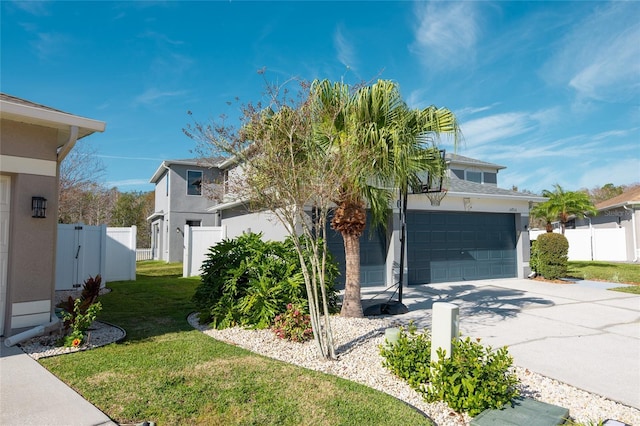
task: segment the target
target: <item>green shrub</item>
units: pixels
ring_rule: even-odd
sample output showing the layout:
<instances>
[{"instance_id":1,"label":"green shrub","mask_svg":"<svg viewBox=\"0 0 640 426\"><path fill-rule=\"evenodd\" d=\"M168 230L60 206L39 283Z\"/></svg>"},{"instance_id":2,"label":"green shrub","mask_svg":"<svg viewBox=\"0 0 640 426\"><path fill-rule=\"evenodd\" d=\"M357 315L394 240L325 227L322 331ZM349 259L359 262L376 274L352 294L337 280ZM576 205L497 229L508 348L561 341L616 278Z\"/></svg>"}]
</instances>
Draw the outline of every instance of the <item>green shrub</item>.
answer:
<instances>
[{"instance_id":1,"label":"green shrub","mask_svg":"<svg viewBox=\"0 0 640 426\"><path fill-rule=\"evenodd\" d=\"M416 328L411 322L407 331L401 326L398 341L392 345L388 344L380 346L380 352L384 360L382 364L398 377L404 379L413 389L420 390L423 385L429 381L430 360L431 350L431 341L429 332L426 330L422 333L418 333Z\"/></svg>"},{"instance_id":2,"label":"green shrub","mask_svg":"<svg viewBox=\"0 0 640 426\"><path fill-rule=\"evenodd\" d=\"M539 258L538 251L537 240L536 240L531 241L530 255L530 259L529 263L531 270L537 273L538 273L539 265Z\"/></svg>"},{"instance_id":3,"label":"green shrub","mask_svg":"<svg viewBox=\"0 0 640 426\"><path fill-rule=\"evenodd\" d=\"M211 248L202 266L201 282L194 295L193 301L199 312L200 322L209 323L217 329L238 325L259 328L268 328L278 313L284 312L289 303L297 305L306 311L306 290L298 256L290 239L284 242L262 241L261 234L246 233L234 239L226 239ZM327 266L326 286L333 308L337 306L338 296L333 284L338 270L331 258Z\"/></svg>"},{"instance_id":4,"label":"green shrub","mask_svg":"<svg viewBox=\"0 0 640 426\"><path fill-rule=\"evenodd\" d=\"M297 342L303 342L309 340L313 337L313 332L311 326L311 320L309 315L303 313L300 307L288 304L285 312L276 316L272 328L274 332L279 338Z\"/></svg>"},{"instance_id":5,"label":"green shrub","mask_svg":"<svg viewBox=\"0 0 640 426\"><path fill-rule=\"evenodd\" d=\"M92 303L84 312L80 311L83 301L80 297L75 300L72 312L63 311L63 320L70 324L70 332L68 335L64 336L61 343L65 346L72 346L77 347L85 341L87 331L95 319L102 308L101 302Z\"/></svg>"},{"instance_id":6,"label":"green shrub","mask_svg":"<svg viewBox=\"0 0 640 426\"><path fill-rule=\"evenodd\" d=\"M546 233L538 236L536 246L536 272L548 279L556 279L565 277L567 272L568 258L568 241L564 235L556 233Z\"/></svg>"},{"instance_id":7,"label":"green shrub","mask_svg":"<svg viewBox=\"0 0 640 426\"><path fill-rule=\"evenodd\" d=\"M428 332L418 333L411 323L407 332L401 327L398 342L392 345L386 344L380 346L380 352L384 359L383 365L399 377L403 379L415 390L421 393L428 402L444 401L454 410L459 412L466 411L473 417L488 408L499 408L518 396L519 392L517 388L518 379L511 369L513 361L505 347L495 351L488 347L483 346L477 341L454 339L452 346L452 356L446 359L442 350L438 349L439 361L431 362L430 356L432 343Z\"/></svg>"},{"instance_id":8,"label":"green shrub","mask_svg":"<svg viewBox=\"0 0 640 426\"><path fill-rule=\"evenodd\" d=\"M471 416L475 416L489 408L498 409L518 396L519 392L516 386L518 382L516 375L511 370L513 360L509 354L506 347L494 351L489 347L485 347L467 337L466 340L454 339L452 346L452 353L450 358L445 358L444 350L438 349L439 361L432 363L430 386L423 387L423 393L428 403L441 400L447 403L449 407L458 412L465 411Z\"/></svg>"}]
</instances>

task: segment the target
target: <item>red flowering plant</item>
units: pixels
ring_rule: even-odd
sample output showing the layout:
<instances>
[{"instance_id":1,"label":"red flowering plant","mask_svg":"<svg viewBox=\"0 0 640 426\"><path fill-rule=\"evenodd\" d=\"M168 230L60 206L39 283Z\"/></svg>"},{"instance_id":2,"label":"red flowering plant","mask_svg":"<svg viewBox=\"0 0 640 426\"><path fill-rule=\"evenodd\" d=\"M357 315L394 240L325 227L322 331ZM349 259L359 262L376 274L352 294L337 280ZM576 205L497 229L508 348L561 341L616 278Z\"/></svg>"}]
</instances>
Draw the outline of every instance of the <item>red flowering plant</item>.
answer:
<instances>
[{"instance_id":1,"label":"red flowering plant","mask_svg":"<svg viewBox=\"0 0 640 426\"><path fill-rule=\"evenodd\" d=\"M311 326L310 316L304 313L300 307L289 303L285 312L276 316L274 320L274 324L271 328L274 333L280 338L296 342L303 342L313 338L313 332Z\"/></svg>"}]
</instances>

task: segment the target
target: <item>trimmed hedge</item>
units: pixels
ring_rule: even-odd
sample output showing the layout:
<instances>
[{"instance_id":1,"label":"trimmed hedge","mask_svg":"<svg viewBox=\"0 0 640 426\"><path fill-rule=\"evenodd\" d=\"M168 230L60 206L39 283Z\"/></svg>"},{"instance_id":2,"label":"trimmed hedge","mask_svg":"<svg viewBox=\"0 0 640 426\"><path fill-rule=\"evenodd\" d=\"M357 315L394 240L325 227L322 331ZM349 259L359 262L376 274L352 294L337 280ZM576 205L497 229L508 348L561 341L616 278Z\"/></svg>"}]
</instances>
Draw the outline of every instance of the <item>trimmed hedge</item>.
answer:
<instances>
[{"instance_id":1,"label":"trimmed hedge","mask_svg":"<svg viewBox=\"0 0 640 426\"><path fill-rule=\"evenodd\" d=\"M557 279L565 277L567 273L568 261L568 250L569 246L568 241L564 235L556 233L546 233L538 236L537 241L534 245L535 249L532 251L533 263L536 267L536 272L547 279Z\"/></svg>"}]
</instances>

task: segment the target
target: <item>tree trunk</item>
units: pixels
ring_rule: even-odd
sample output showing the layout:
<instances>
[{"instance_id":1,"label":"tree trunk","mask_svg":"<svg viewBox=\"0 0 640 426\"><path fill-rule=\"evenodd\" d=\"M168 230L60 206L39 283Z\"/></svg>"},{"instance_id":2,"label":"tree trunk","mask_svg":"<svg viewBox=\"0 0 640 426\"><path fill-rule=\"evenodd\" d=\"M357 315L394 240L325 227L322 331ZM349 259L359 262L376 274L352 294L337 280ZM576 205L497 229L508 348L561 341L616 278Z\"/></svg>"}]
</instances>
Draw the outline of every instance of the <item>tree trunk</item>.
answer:
<instances>
[{"instance_id":1,"label":"tree trunk","mask_svg":"<svg viewBox=\"0 0 640 426\"><path fill-rule=\"evenodd\" d=\"M553 226L551 222L547 222L546 225L546 232L548 233L552 233L553 231Z\"/></svg>"},{"instance_id":2,"label":"tree trunk","mask_svg":"<svg viewBox=\"0 0 640 426\"><path fill-rule=\"evenodd\" d=\"M345 289L341 313L341 317L351 317L360 318L364 316L361 301L360 272L360 254L359 237L351 234L341 233L344 241L346 265Z\"/></svg>"}]
</instances>

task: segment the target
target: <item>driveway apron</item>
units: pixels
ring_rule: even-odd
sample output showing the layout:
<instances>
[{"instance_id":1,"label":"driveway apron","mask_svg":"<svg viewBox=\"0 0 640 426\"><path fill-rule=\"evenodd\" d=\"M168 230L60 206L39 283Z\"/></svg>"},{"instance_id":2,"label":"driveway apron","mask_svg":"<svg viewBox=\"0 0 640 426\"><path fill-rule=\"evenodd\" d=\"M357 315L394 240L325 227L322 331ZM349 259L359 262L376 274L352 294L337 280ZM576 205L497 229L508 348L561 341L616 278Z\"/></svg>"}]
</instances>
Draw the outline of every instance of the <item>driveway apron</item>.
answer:
<instances>
[{"instance_id":1,"label":"driveway apron","mask_svg":"<svg viewBox=\"0 0 640 426\"><path fill-rule=\"evenodd\" d=\"M508 346L516 365L546 376L633 407L640 408L640 296L607 290L612 284L583 281L569 284L557 284L525 279L500 279L404 287L403 301L410 313L394 317L405 323L412 319L419 327L431 327L431 307L434 302L450 302L460 307L460 330L463 336L482 339L482 343L494 347ZM363 299L370 297L381 289L364 289Z\"/></svg>"}]
</instances>

